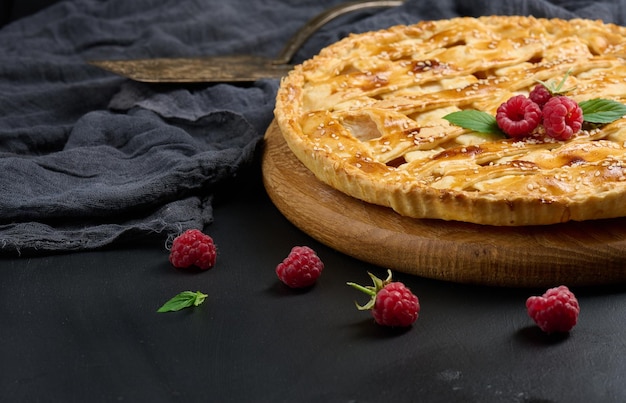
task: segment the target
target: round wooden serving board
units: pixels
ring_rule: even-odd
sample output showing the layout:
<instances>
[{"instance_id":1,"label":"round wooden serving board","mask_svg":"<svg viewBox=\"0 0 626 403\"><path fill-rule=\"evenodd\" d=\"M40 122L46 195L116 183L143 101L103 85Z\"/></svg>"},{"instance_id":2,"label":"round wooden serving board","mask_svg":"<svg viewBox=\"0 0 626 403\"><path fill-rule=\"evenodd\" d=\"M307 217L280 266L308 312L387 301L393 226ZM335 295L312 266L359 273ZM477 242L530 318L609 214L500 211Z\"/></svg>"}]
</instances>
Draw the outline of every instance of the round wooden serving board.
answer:
<instances>
[{"instance_id":1,"label":"round wooden serving board","mask_svg":"<svg viewBox=\"0 0 626 403\"><path fill-rule=\"evenodd\" d=\"M626 282L626 218L528 227L497 227L429 219L421 220L401 216L388 208L370 204L348 196L319 181L295 156L287 146L277 125L274 121L266 132L262 165L264 185L272 201L285 217L304 232L332 248L363 261L402 272L430 278L463 283L518 287L546 287L564 284L569 286L604 285Z\"/></svg>"}]
</instances>

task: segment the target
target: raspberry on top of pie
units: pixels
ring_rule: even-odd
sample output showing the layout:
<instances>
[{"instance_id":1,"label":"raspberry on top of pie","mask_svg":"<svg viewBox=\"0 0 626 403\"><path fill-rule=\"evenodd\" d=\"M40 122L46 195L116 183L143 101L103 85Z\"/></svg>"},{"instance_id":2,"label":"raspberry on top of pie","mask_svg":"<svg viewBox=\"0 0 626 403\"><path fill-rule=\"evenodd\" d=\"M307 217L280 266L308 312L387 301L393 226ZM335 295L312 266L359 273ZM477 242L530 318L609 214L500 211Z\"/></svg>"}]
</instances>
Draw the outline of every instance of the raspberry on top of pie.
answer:
<instances>
[{"instance_id":1,"label":"raspberry on top of pie","mask_svg":"<svg viewBox=\"0 0 626 403\"><path fill-rule=\"evenodd\" d=\"M566 79L567 96L577 102L598 98L626 103L626 28L598 21L547 19L513 16L490 16L477 18L467 17L435 21L424 21L408 26L397 26L384 30L351 35L324 49L316 56L295 67L281 83L277 97L275 117L287 144L300 161L322 181L351 196L370 203L390 207L403 216L463 221L491 225L535 225L626 216L626 119L619 118L607 124L584 124L581 130L567 140L554 139L537 129L531 136L511 138L497 134L481 133L452 124L443 117L453 112L475 110L495 116L499 106L516 95L528 95L538 82Z\"/></svg>"}]
</instances>

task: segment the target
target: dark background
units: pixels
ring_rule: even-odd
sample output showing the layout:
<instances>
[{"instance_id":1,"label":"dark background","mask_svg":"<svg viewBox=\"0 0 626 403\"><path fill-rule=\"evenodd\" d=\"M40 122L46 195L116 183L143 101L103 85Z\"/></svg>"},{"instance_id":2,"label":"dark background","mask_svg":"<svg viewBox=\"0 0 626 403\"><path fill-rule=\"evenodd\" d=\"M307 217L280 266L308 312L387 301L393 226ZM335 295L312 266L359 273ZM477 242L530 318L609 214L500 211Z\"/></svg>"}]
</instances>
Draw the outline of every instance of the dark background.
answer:
<instances>
[{"instance_id":1,"label":"dark background","mask_svg":"<svg viewBox=\"0 0 626 403\"><path fill-rule=\"evenodd\" d=\"M12 21L34 13L48 6L57 2L59 0L19 0L15 1L11 0L0 0L0 26Z\"/></svg>"}]
</instances>

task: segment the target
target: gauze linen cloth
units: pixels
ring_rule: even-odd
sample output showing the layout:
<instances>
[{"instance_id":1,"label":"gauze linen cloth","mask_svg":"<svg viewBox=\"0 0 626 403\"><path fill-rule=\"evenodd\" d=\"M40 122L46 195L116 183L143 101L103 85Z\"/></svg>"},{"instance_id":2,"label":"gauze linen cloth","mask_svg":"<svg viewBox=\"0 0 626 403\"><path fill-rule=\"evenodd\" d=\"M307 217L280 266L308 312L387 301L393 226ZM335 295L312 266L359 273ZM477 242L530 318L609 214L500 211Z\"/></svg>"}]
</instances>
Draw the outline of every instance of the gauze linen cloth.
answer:
<instances>
[{"instance_id":1,"label":"gauze linen cloth","mask_svg":"<svg viewBox=\"0 0 626 403\"><path fill-rule=\"evenodd\" d=\"M203 229L213 221L212 201L222 182L236 180L243 167L253 164L265 131L273 118L274 98L280 81L268 79L246 84L157 85L133 82L89 65L86 60L250 54L275 57L288 39L309 19L329 7L337 5L340 0L107 0L66 0L0 28L0 254L45 253L88 250L135 241L159 243L189 228ZM468 0L408 0L400 7L360 11L334 19L311 37L297 53L293 62L298 64L346 35L431 19L488 15L533 15L537 17L586 18L626 24L626 1Z\"/></svg>"}]
</instances>

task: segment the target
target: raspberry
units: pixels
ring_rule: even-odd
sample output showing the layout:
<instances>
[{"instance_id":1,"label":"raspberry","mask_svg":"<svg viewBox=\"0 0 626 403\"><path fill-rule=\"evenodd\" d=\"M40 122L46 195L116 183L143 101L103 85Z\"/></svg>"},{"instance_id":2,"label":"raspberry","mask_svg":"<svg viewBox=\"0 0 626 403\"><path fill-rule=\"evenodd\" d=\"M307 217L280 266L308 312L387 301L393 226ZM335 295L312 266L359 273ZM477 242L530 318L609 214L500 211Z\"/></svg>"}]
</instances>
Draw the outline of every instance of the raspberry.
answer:
<instances>
[{"instance_id":1,"label":"raspberry","mask_svg":"<svg viewBox=\"0 0 626 403\"><path fill-rule=\"evenodd\" d=\"M562 285L548 290L541 296L532 296L527 299L526 304L527 310L529 315L544 332L549 333L563 333L568 332L576 325L580 309L578 302L575 296L566 286Z\"/></svg>"},{"instance_id":2,"label":"raspberry","mask_svg":"<svg viewBox=\"0 0 626 403\"><path fill-rule=\"evenodd\" d=\"M371 312L374 318L377 323L384 326L401 327L408 327L417 320L420 309L418 298L401 282L392 282L388 284L377 293L374 306Z\"/></svg>"},{"instance_id":3,"label":"raspberry","mask_svg":"<svg viewBox=\"0 0 626 403\"><path fill-rule=\"evenodd\" d=\"M310 248L306 246L295 246L284 260L277 266L275 270L278 277L283 283L292 288L302 288L312 286L321 274L324 264L314 251Z\"/></svg>"},{"instance_id":4,"label":"raspberry","mask_svg":"<svg viewBox=\"0 0 626 403\"><path fill-rule=\"evenodd\" d=\"M512 137L528 136L540 123L542 115L542 111L538 105L524 95L517 95L500 105L496 114L496 120L499 127L508 135Z\"/></svg>"},{"instance_id":5,"label":"raspberry","mask_svg":"<svg viewBox=\"0 0 626 403\"><path fill-rule=\"evenodd\" d=\"M547 135L558 140L568 140L581 129L583 122L583 112L577 102L570 98L565 96L557 96L550 99L545 105L543 109L543 124L546 130Z\"/></svg>"},{"instance_id":6,"label":"raspberry","mask_svg":"<svg viewBox=\"0 0 626 403\"><path fill-rule=\"evenodd\" d=\"M203 270L207 270L215 265L217 252L213 239L209 236L196 229L191 229L186 231L174 239L172 245L170 252L169 260L174 267L179 268L187 268L192 266L196 266Z\"/></svg>"},{"instance_id":7,"label":"raspberry","mask_svg":"<svg viewBox=\"0 0 626 403\"><path fill-rule=\"evenodd\" d=\"M363 306L356 304L358 310L370 310L375 322L380 325L392 327L408 327L416 321L419 315L420 309L419 299L401 282L393 281L391 271L388 271L388 276L386 280L382 280L370 273L368 273L374 282L374 286L363 286L350 282L347 284L367 294L371 297L370 301Z\"/></svg>"},{"instance_id":8,"label":"raspberry","mask_svg":"<svg viewBox=\"0 0 626 403\"><path fill-rule=\"evenodd\" d=\"M552 94L546 86L542 84L537 84L529 94L529 98L534 102L541 108L542 108L548 100L552 98Z\"/></svg>"}]
</instances>

